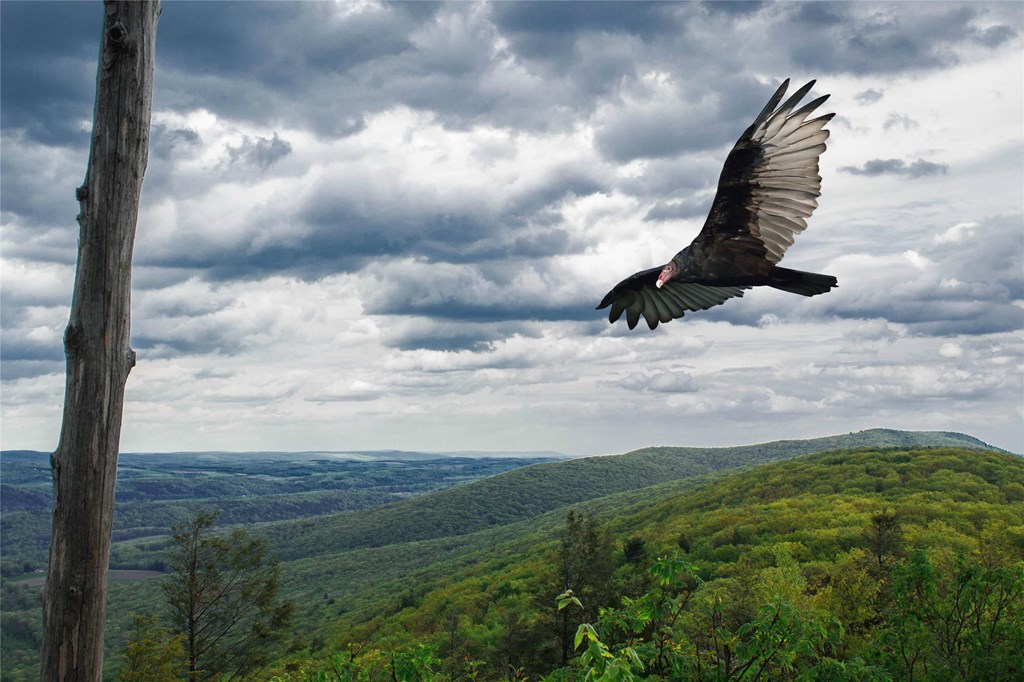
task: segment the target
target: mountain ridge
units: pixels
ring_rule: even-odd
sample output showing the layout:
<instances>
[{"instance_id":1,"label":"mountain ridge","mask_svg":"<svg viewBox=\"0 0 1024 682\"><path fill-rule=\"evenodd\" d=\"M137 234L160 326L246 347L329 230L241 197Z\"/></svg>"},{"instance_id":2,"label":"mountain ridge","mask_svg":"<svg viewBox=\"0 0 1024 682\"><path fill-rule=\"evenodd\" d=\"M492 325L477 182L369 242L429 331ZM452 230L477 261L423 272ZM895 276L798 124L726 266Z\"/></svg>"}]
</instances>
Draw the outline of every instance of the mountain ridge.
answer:
<instances>
[{"instance_id":1,"label":"mountain ridge","mask_svg":"<svg viewBox=\"0 0 1024 682\"><path fill-rule=\"evenodd\" d=\"M282 559L296 557L311 536L318 554L389 544L393 541L415 541L461 534L509 523L605 495L646 487L657 483L711 473L715 471L755 465L822 451L869 447L964 447L969 449L1001 451L975 438L952 432L916 432L887 429L873 429L841 435L801 440L786 440L731 447L701 448L663 446L644 448L621 454L592 456L530 465L433 494L369 509L263 525L261 529L276 546Z\"/></svg>"},{"instance_id":2,"label":"mountain ridge","mask_svg":"<svg viewBox=\"0 0 1024 682\"><path fill-rule=\"evenodd\" d=\"M403 461L465 457L470 458L490 458L494 457L580 459L595 457L619 456L659 448L714 450L767 445L812 442L817 443L849 436L877 435L890 437L892 447L919 442L907 439L906 434L935 437L967 446L1016 454L964 433L952 431L910 431L880 427L829 436L800 439L788 439L724 446L689 446L671 445L645 446L622 453L571 455L551 450L489 450L471 449L436 451L385 449L330 450L322 449L289 451L283 450L209 450L152 452L144 451L126 451L120 453L119 458L154 457L229 460L239 457L275 460L299 460L338 459L358 461ZM15 457L48 458L51 452L31 449L0 449L0 458Z\"/></svg>"}]
</instances>

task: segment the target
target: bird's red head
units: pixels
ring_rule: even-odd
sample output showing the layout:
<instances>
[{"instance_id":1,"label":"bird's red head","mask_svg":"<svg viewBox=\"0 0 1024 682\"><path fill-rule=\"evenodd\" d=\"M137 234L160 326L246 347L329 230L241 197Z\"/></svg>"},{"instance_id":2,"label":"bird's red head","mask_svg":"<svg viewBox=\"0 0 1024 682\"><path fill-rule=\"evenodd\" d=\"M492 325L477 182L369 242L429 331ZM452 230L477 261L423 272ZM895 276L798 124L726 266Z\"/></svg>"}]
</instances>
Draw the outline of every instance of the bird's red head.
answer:
<instances>
[{"instance_id":1,"label":"bird's red head","mask_svg":"<svg viewBox=\"0 0 1024 682\"><path fill-rule=\"evenodd\" d=\"M671 261L665 265L658 277L656 284L656 287L660 289L663 285L677 274L677 267L673 261Z\"/></svg>"}]
</instances>

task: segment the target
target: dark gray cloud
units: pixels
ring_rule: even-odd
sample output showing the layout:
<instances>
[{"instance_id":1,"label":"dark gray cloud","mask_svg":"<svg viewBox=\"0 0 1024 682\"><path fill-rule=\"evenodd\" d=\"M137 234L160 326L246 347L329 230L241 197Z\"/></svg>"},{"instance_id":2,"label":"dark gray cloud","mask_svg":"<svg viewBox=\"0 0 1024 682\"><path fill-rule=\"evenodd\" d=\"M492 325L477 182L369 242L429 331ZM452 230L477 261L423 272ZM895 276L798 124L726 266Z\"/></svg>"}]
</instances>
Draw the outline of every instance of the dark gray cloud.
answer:
<instances>
[{"instance_id":1,"label":"dark gray cloud","mask_svg":"<svg viewBox=\"0 0 1024 682\"><path fill-rule=\"evenodd\" d=\"M154 107L181 111L204 108L226 117L269 125L282 120L303 122L326 134L349 134L359 128L362 113L392 105L400 99L396 91L353 87L353 73L367 62L380 62L405 51L415 52L409 38L424 17L438 10L433 3L400 3L343 15L333 3L165 2L159 25ZM102 17L101 2L6 2L0 3L3 58L0 62L3 128L24 130L32 138L51 144L87 144L89 130L78 123L91 120ZM372 75L388 83L386 72Z\"/></svg>"},{"instance_id":2,"label":"dark gray cloud","mask_svg":"<svg viewBox=\"0 0 1024 682\"><path fill-rule=\"evenodd\" d=\"M537 320L591 320L593 304L578 285L558 276L557 266L550 262L522 259L509 259L505 261L472 265L431 265L406 262L384 262L375 264L372 270L372 279L365 285L363 293L365 311L371 314L416 316L476 323L489 323ZM505 330L498 324L491 329L499 333Z\"/></svg>"},{"instance_id":3,"label":"dark gray cloud","mask_svg":"<svg viewBox=\"0 0 1024 682\"><path fill-rule=\"evenodd\" d=\"M624 109L600 127L596 140L598 148L606 158L621 164L639 158L674 157L683 150L699 150L713 147L732 136L738 137L743 128L738 128L729 117L724 117L714 102L698 103L667 103L644 108Z\"/></svg>"},{"instance_id":4,"label":"dark gray cloud","mask_svg":"<svg viewBox=\"0 0 1024 682\"><path fill-rule=\"evenodd\" d=\"M35 360L17 359L4 353L0 367L0 380L7 381L14 381L20 379L30 379L64 372L64 365L63 358L57 359L56 357L44 360Z\"/></svg>"},{"instance_id":5,"label":"dark gray cloud","mask_svg":"<svg viewBox=\"0 0 1024 682\"><path fill-rule=\"evenodd\" d=\"M155 123L151 126L149 156L164 159L168 159L175 150L193 147L201 143L201 138L196 131L189 128L173 128L161 123Z\"/></svg>"},{"instance_id":6,"label":"dark gray cloud","mask_svg":"<svg viewBox=\"0 0 1024 682\"><path fill-rule=\"evenodd\" d=\"M579 253L589 245L566 225L556 207L566 198L587 196L606 189L595 169L575 168L567 165L553 168L542 180L526 188L514 187L506 194L484 187L488 195L473 200L452 189L452 196L438 196L438 189L428 183L421 186L380 174L374 177L359 174L357 168L325 178L310 187L301 201L281 207L272 201L237 208L247 227L238 240L227 243L216 240L216 225L205 225L205 215L192 216L193 227L202 237L191 242L188 249L168 248L152 251L143 243L136 257L141 265L200 270L211 280L257 278L279 273L312 280L332 273L356 271L379 259L412 258L426 262L463 263L526 258L541 259L560 254ZM240 161L259 149L252 141L236 155Z\"/></svg>"},{"instance_id":7,"label":"dark gray cloud","mask_svg":"<svg viewBox=\"0 0 1024 682\"><path fill-rule=\"evenodd\" d=\"M837 7L835 3L816 2L799 3L793 16L794 20L811 25L821 27L833 26L842 23L846 18L841 7Z\"/></svg>"},{"instance_id":8,"label":"dark gray cloud","mask_svg":"<svg viewBox=\"0 0 1024 682\"><path fill-rule=\"evenodd\" d=\"M667 35L680 31L676 3L666 2L639 3L622 2L579 3L574 2L494 3L492 10L495 24L509 39L515 52L536 59L565 59L571 57L575 46L575 37L582 33L623 33L633 35L647 41L657 36Z\"/></svg>"},{"instance_id":9,"label":"dark gray cloud","mask_svg":"<svg viewBox=\"0 0 1024 682\"><path fill-rule=\"evenodd\" d=\"M857 102L863 104L872 104L880 100L884 95L883 91L882 91L871 88L870 89L857 93L854 97Z\"/></svg>"},{"instance_id":10,"label":"dark gray cloud","mask_svg":"<svg viewBox=\"0 0 1024 682\"><path fill-rule=\"evenodd\" d=\"M499 299L492 303L459 300L455 297L461 292L453 291L453 300L422 302L414 300L411 296L397 296L391 299L373 301L367 308L368 313L380 315L417 315L443 320L456 320L468 323L486 323L516 321L585 321L593 316L591 300L570 300L563 303L553 304L543 301L522 301ZM484 341L489 342L505 336L506 332L502 327L497 326L485 334L481 331L475 335L477 345ZM410 345L407 340L404 345Z\"/></svg>"},{"instance_id":11,"label":"dark gray cloud","mask_svg":"<svg viewBox=\"0 0 1024 682\"><path fill-rule=\"evenodd\" d=\"M291 121L301 120L326 133L349 129L359 119L360 103L349 93L335 88L344 84L343 76L370 62L410 50L409 34L423 15L437 9L428 3L402 3L377 7L371 11L342 13L344 8L330 3L265 3L231 2L199 3L166 3L161 19L158 46L158 75L155 90L156 105L177 109L206 108L225 116L272 124L286 114ZM308 106L313 101L322 106Z\"/></svg>"},{"instance_id":12,"label":"dark gray cloud","mask_svg":"<svg viewBox=\"0 0 1024 682\"><path fill-rule=\"evenodd\" d=\"M435 320L417 316L410 316L403 318L398 318L393 323L386 325L382 332L382 342L387 346L401 350L429 350L452 351L467 350L477 352L493 350L495 340L516 335L533 338L537 333L530 323L519 320L500 322L480 322L469 325L462 319L446 320Z\"/></svg>"},{"instance_id":13,"label":"dark gray cloud","mask_svg":"<svg viewBox=\"0 0 1024 682\"><path fill-rule=\"evenodd\" d=\"M595 143L605 157L615 162L624 163L639 158L663 158L712 149L735 142L763 107L777 85L765 86L746 74L735 74L721 78L712 85L706 83L696 84L684 80L676 82L668 92L663 88L655 95L645 95L642 84L635 84L637 100L598 117Z\"/></svg>"},{"instance_id":14,"label":"dark gray cloud","mask_svg":"<svg viewBox=\"0 0 1024 682\"><path fill-rule=\"evenodd\" d=\"M696 200L677 200L673 201L658 201L644 216L644 221L660 221L692 218L706 215L710 206L710 201Z\"/></svg>"},{"instance_id":15,"label":"dark gray cloud","mask_svg":"<svg viewBox=\"0 0 1024 682\"><path fill-rule=\"evenodd\" d=\"M143 332L132 334L131 344L141 360L175 357L205 355L235 355L246 346L245 340L235 337L231 328L225 328L222 334L213 334L211 330L205 330L203 334L187 337L169 335L164 332L154 335Z\"/></svg>"},{"instance_id":16,"label":"dark gray cloud","mask_svg":"<svg viewBox=\"0 0 1024 682\"><path fill-rule=\"evenodd\" d=\"M402 350L432 350L449 351L468 350L478 352L493 349L493 341L498 338L505 338L512 334L506 329L490 329L483 325L467 325L463 324L461 329L446 334L434 331L422 334L404 334L400 336L390 336L383 341L387 346Z\"/></svg>"},{"instance_id":17,"label":"dark gray cloud","mask_svg":"<svg viewBox=\"0 0 1024 682\"><path fill-rule=\"evenodd\" d=\"M67 322L70 303L70 286L65 292L57 279L25 287L23 282L15 281L25 272L16 265L8 263L4 267L16 269L15 274L5 273L5 281L0 296L0 324L2 328L2 341L0 345L0 364L3 380L61 372L64 366L63 329Z\"/></svg>"},{"instance_id":18,"label":"dark gray cloud","mask_svg":"<svg viewBox=\"0 0 1024 682\"><path fill-rule=\"evenodd\" d=\"M911 178L916 178L939 174L945 174L948 170L948 164L931 162L922 159L918 159L910 164L901 159L874 159L866 162L861 167L851 166L844 166L839 168L840 171L856 175L872 176L889 175L904 175Z\"/></svg>"},{"instance_id":19,"label":"dark gray cloud","mask_svg":"<svg viewBox=\"0 0 1024 682\"><path fill-rule=\"evenodd\" d=\"M75 198L75 188L80 185L85 175L88 152L88 142L76 147L46 145L19 132L4 131L0 159L0 209L5 215L5 224L15 223L35 229L12 240L16 250L31 248L33 242L48 241L47 232L57 226L74 226L80 206Z\"/></svg>"},{"instance_id":20,"label":"dark gray cloud","mask_svg":"<svg viewBox=\"0 0 1024 682\"><path fill-rule=\"evenodd\" d=\"M763 53L761 38L779 48L768 66L779 70L779 79L798 67L816 73L891 73L897 70L938 68L957 60L957 47L969 43L994 48L1019 34L1013 25L990 22L983 7L911 8L893 13L890 6L867 3L795 3L789 6L754 3L575 3L557 2L473 4L398 3L360 8L328 3L166 2L160 24L155 106L180 111L205 108L221 116L269 126L307 127L332 138L359 131L367 115L401 104L436 112L447 125L457 127L485 121L544 129L570 125L573 114L593 113L598 101L652 69L676 72L688 92L702 83L720 83L738 72L744 51ZM87 138L77 122L91 117L101 4L3 2L3 127L26 129L33 138L67 144ZM690 96L681 99L695 104L693 124L713 124L709 136L716 143L758 104L729 92L729 112ZM622 130L606 143L613 158L626 158L625 144L646 157L656 153L656 145L635 129L630 143ZM757 14L762 35L752 41L733 20L735 14ZM668 148L677 149L695 141L685 133L669 132ZM638 122L663 122L657 111L640 112ZM748 76L741 85L759 100L763 96ZM719 132L714 120L724 115L726 120Z\"/></svg>"},{"instance_id":21,"label":"dark gray cloud","mask_svg":"<svg viewBox=\"0 0 1024 682\"><path fill-rule=\"evenodd\" d=\"M819 312L852 318L879 319L911 325L918 333L948 335L962 334L975 335L1010 331L1024 327L1024 311L1018 303L1024 299L1024 235L1019 216L997 216L975 223L959 224L921 244L916 251L879 261L866 260L837 261L840 289L815 301Z\"/></svg>"},{"instance_id":22,"label":"dark gray cloud","mask_svg":"<svg viewBox=\"0 0 1024 682\"><path fill-rule=\"evenodd\" d=\"M671 33L679 28L675 20L675 2L656 2L644 3L611 1L595 3L538 2L532 3L500 3L493 9L495 24L504 31L512 33L539 33L551 35L571 35L585 31L614 33L619 32L635 34L645 38Z\"/></svg>"},{"instance_id":23,"label":"dark gray cloud","mask_svg":"<svg viewBox=\"0 0 1024 682\"><path fill-rule=\"evenodd\" d=\"M0 3L0 44L3 48L0 63L0 125L4 130L22 129L29 138L52 145L88 145L89 130L78 125L83 121L91 121L95 95L96 71L103 14L102 3L68 2L5 2Z\"/></svg>"},{"instance_id":24,"label":"dark gray cloud","mask_svg":"<svg viewBox=\"0 0 1024 682\"><path fill-rule=\"evenodd\" d=\"M325 137L339 137L360 131L368 115L400 105L436 113L449 127L459 128L486 120L558 128L570 122L561 117L550 117L550 101L571 102L571 93L543 87L515 63L516 56L496 48L500 37L490 19L490 8L468 4L399 3L358 7L327 3L206 3L166 8L161 26L161 41L169 45L159 54L156 105L177 110L204 107L222 116L274 127L283 124L310 128Z\"/></svg>"},{"instance_id":25,"label":"dark gray cloud","mask_svg":"<svg viewBox=\"0 0 1024 682\"><path fill-rule=\"evenodd\" d=\"M816 21L815 30L800 31L799 25L791 27L801 35L801 40L794 42L792 57L797 67L858 75L892 73L915 69L935 69L959 63L956 47L971 42L993 47L1016 35L1016 29L1006 25L982 29L976 23L986 12L983 6L951 6L936 12L934 6L919 5L900 12L891 11L892 5L872 3L843 3L828 5L831 14L842 19L828 23L827 28ZM806 6L819 3L799 3L800 7L790 7L792 18L799 22L807 19Z\"/></svg>"},{"instance_id":26,"label":"dark gray cloud","mask_svg":"<svg viewBox=\"0 0 1024 682\"><path fill-rule=\"evenodd\" d=\"M717 2L712 0L702 3L703 8L711 14L720 14L729 17L742 17L755 14L772 3L759 0L738 0L727 2Z\"/></svg>"},{"instance_id":27,"label":"dark gray cloud","mask_svg":"<svg viewBox=\"0 0 1024 682\"><path fill-rule=\"evenodd\" d=\"M908 130L920 127L919 123L905 114L901 114L896 112L891 112L887 117L882 127L887 130L898 126L904 130Z\"/></svg>"},{"instance_id":28,"label":"dark gray cloud","mask_svg":"<svg viewBox=\"0 0 1024 682\"><path fill-rule=\"evenodd\" d=\"M1019 31L1007 24L999 24L987 28L983 30L972 33L972 39L976 42L988 48L995 48L1016 37L1019 35Z\"/></svg>"},{"instance_id":29,"label":"dark gray cloud","mask_svg":"<svg viewBox=\"0 0 1024 682\"><path fill-rule=\"evenodd\" d=\"M258 137L254 139L246 136L238 146L228 146L228 151L229 164L243 164L264 171L277 161L291 153L292 147L288 142L280 138L276 132L272 138L266 138Z\"/></svg>"},{"instance_id":30,"label":"dark gray cloud","mask_svg":"<svg viewBox=\"0 0 1024 682\"><path fill-rule=\"evenodd\" d=\"M59 343L49 343L37 341L22 335L7 332L0 350L0 360L5 366L8 362L19 361L32 361L46 363L63 362L64 358L63 346Z\"/></svg>"}]
</instances>

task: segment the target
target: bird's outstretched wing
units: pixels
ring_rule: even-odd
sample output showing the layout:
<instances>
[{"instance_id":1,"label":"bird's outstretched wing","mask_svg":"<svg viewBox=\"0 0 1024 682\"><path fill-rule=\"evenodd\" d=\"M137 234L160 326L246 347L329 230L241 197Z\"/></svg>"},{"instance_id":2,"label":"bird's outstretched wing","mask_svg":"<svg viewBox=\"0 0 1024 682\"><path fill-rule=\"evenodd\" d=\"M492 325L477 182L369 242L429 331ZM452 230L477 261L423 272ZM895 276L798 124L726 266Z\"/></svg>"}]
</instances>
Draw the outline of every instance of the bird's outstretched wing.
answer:
<instances>
[{"instance_id":1,"label":"bird's outstretched wing","mask_svg":"<svg viewBox=\"0 0 1024 682\"><path fill-rule=\"evenodd\" d=\"M721 304L730 298L743 296L743 290L750 287L721 287L671 281L667 282L660 289L655 286L662 267L658 267L636 273L618 284L606 295L596 309L600 309L610 306L609 321L614 324L625 311L629 329L635 328L642 314L651 330L655 329L659 323L682 317L686 311L705 310Z\"/></svg>"},{"instance_id":2,"label":"bird's outstretched wing","mask_svg":"<svg viewBox=\"0 0 1024 682\"><path fill-rule=\"evenodd\" d=\"M758 116L733 147L725 162L714 201L704 226L693 243L701 243L710 260L728 259L732 251L750 254L751 248L772 264L778 263L796 235L807 227L806 220L816 208L821 186L818 161L830 132L823 127L835 116L830 114L807 120L808 116L829 97L824 95L797 109L800 100L809 92L815 81L810 81L779 106L789 84L788 78L778 89Z\"/></svg>"}]
</instances>

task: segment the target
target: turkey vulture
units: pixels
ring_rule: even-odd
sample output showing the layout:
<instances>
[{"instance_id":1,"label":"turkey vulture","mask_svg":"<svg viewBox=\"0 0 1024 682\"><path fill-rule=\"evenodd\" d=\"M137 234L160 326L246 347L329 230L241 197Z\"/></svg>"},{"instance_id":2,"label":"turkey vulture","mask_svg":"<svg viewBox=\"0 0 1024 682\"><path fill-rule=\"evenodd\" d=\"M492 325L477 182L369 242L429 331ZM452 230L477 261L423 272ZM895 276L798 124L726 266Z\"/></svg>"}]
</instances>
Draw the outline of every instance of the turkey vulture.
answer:
<instances>
[{"instance_id":1,"label":"turkey vulture","mask_svg":"<svg viewBox=\"0 0 1024 682\"><path fill-rule=\"evenodd\" d=\"M690 245L675 255L667 264L633 274L615 286L596 308L611 307L608 320L614 324L625 311L628 327L633 330L642 314L652 331L660 323L682 317L686 311L705 310L738 296L753 286L767 286L806 296L821 294L838 285L835 277L777 267L795 235L803 231L820 195L819 158L830 132L823 127L835 116L831 113L807 121L807 117L828 98L826 94L793 111L815 82L808 82L780 106L790 80L785 80L729 153L720 176L717 192L703 228Z\"/></svg>"}]
</instances>

